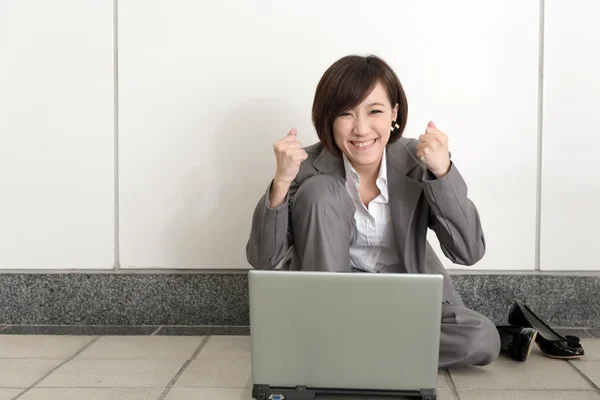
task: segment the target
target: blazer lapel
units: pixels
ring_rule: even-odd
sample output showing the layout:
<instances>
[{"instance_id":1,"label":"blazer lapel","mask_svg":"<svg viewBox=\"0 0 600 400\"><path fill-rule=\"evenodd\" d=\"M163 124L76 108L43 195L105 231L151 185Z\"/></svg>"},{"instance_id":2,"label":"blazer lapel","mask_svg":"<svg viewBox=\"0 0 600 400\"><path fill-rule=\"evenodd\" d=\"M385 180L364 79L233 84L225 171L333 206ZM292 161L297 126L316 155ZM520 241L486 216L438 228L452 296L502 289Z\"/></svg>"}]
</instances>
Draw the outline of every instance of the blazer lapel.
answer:
<instances>
[{"instance_id":1,"label":"blazer lapel","mask_svg":"<svg viewBox=\"0 0 600 400\"><path fill-rule=\"evenodd\" d=\"M345 173L343 161L342 157L338 157L328 151L323 149L313 163L313 165L319 172L333 176L345 182Z\"/></svg>"},{"instance_id":2,"label":"blazer lapel","mask_svg":"<svg viewBox=\"0 0 600 400\"><path fill-rule=\"evenodd\" d=\"M413 218L419 200L423 191L422 183L406 175L412 170L419 165L419 160L414 157L412 153L401 139L400 141L387 147L387 151L389 203L395 241L399 256L404 262L406 271L410 273L417 273L416 268L410 260L412 259L411 255L407 254L407 246L409 241Z\"/></svg>"}]
</instances>

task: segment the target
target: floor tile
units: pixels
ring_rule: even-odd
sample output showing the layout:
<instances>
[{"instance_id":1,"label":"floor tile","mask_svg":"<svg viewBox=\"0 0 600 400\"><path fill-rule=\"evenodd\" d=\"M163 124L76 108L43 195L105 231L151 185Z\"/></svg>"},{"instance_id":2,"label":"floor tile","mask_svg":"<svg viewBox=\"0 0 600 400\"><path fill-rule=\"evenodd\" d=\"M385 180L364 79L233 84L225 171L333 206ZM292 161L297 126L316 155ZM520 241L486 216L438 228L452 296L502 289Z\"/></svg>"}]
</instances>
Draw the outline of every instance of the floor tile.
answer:
<instances>
[{"instance_id":1,"label":"floor tile","mask_svg":"<svg viewBox=\"0 0 600 400\"><path fill-rule=\"evenodd\" d=\"M440 400L459 400L450 390L444 389L438 389L437 392L437 399Z\"/></svg>"},{"instance_id":2,"label":"floor tile","mask_svg":"<svg viewBox=\"0 0 600 400\"><path fill-rule=\"evenodd\" d=\"M38 336L34 337L26 335L20 335L16 336L10 335L0 335L0 358L24 358L47 359L67 359L71 357L75 354L87 344L95 338L88 336Z\"/></svg>"},{"instance_id":3,"label":"floor tile","mask_svg":"<svg viewBox=\"0 0 600 400\"><path fill-rule=\"evenodd\" d=\"M177 373L185 361L181 360L72 360L62 366L41 382L37 387L145 387L149 388L156 387L165 387Z\"/></svg>"},{"instance_id":4,"label":"floor tile","mask_svg":"<svg viewBox=\"0 0 600 400\"><path fill-rule=\"evenodd\" d=\"M225 326L164 326L154 335L165 335L188 336L199 336L222 335L250 335L250 330L249 326L233 326L229 327Z\"/></svg>"},{"instance_id":5,"label":"floor tile","mask_svg":"<svg viewBox=\"0 0 600 400\"><path fill-rule=\"evenodd\" d=\"M65 361L63 360L35 359L4 359L0 361L0 388L27 388L40 379L53 369Z\"/></svg>"},{"instance_id":6,"label":"floor tile","mask_svg":"<svg viewBox=\"0 0 600 400\"><path fill-rule=\"evenodd\" d=\"M450 387L448 383L447 371L440 370L438 371L437 382L437 389L450 389Z\"/></svg>"},{"instance_id":7,"label":"floor tile","mask_svg":"<svg viewBox=\"0 0 600 400\"><path fill-rule=\"evenodd\" d=\"M597 386L600 387L600 362L579 362L577 363L573 362L572 364L580 371Z\"/></svg>"},{"instance_id":8,"label":"floor tile","mask_svg":"<svg viewBox=\"0 0 600 400\"><path fill-rule=\"evenodd\" d=\"M74 326L52 325L38 325L34 326L18 325L12 325L1 331L0 335L9 335L13 334L30 335L89 335L93 336L106 335L149 335L155 332L160 326Z\"/></svg>"},{"instance_id":9,"label":"floor tile","mask_svg":"<svg viewBox=\"0 0 600 400\"><path fill-rule=\"evenodd\" d=\"M20 393L24 391L24 389L0 389L0 400L11 400L15 397Z\"/></svg>"},{"instance_id":10,"label":"floor tile","mask_svg":"<svg viewBox=\"0 0 600 400\"><path fill-rule=\"evenodd\" d=\"M575 362L600 361L600 339L594 338L592 339L582 339L580 342L583 347L585 351L585 355L580 359L572 361Z\"/></svg>"},{"instance_id":11,"label":"floor tile","mask_svg":"<svg viewBox=\"0 0 600 400\"><path fill-rule=\"evenodd\" d=\"M216 388L247 388L251 387L250 383L251 375L251 362L250 358L245 358L233 359L229 358L217 359L197 359L192 361L176 383L174 387L193 387Z\"/></svg>"},{"instance_id":12,"label":"floor tile","mask_svg":"<svg viewBox=\"0 0 600 400\"><path fill-rule=\"evenodd\" d=\"M21 400L156 400L164 390L163 388L137 388L133 389L123 388L33 388L18 399Z\"/></svg>"},{"instance_id":13,"label":"floor tile","mask_svg":"<svg viewBox=\"0 0 600 400\"><path fill-rule=\"evenodd\" d=\"M459 391L460 400L479 400L483 399L490 400L513 400L515 399L524 400L600 400L600 396L598 393L591 391L552 391L548 390L536 391L489 391Z\"/></svg>"},{"instance_id":14,"label":"floor tile","mask_svg":"<svg viewBox=\"0 0 600 400\"><path fill-rule=\"evenodd\" d=\"M580 338L593 338L594 336L586 330L578 328L555 328L557 329L553 329L558 333L563 336L569 335L574 336L576 336Z\"/></svg>"},{"instance_id":15,"label":"floor tile","mask_svg":"<svg viewBox=\"0 0 600 400\"><path fill-rule=\"evenodd\" d=\"M483 367L470 367L451 369L450 374L458 390L541 390L545 389L558 390L592 390L588 383L565 361L550 359L544 356L535 348L527 362L517 362L507 357L502 355L490 365Z\"/></svg>"},{"instance_id":16,"label":"floor tile","mask_svg":"<svg viewBox=\"0 0 600 400\"><path fill-rule=\"evenodd\" d=\"M251 340L249 336L212 336L197 357L199 359L216 359L221 360L225 359L232 360L251 358Z\"/></svg>"},{"instance_id":17,"label":"floor tile","mask_svg":"<svg viewBox=\"0 0 600 400\"><path fill-rule=\"evenodd\" d=\"M205 338L203 337L172 337L164 336L160 337L152 336L104 336L99 339L75 358L76 360L83 359L168 359L189 360Z\"/></svg>"},{"instance_id":18,"label":"floor tile","mask_svg":"<svg viewBox=\"0 0 600 400\"><path fill-rule=\"evenodd\" d=\"M163 400L188 400L207 399L230 400L252 400L252 394L251 390L243 389L194 388L173 388Z\"/></svg>"}]
</instances>

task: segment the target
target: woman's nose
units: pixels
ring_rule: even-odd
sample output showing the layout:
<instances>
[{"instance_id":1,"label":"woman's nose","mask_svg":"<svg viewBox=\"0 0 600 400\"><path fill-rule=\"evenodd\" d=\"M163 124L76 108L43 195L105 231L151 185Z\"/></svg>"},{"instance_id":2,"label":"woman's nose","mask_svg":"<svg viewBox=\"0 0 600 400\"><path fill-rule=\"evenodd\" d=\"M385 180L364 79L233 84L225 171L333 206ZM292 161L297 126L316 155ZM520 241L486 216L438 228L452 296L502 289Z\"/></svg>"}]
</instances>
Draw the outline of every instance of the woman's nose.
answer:
<instances>
[{"instance_id":1,"label":"woman's nose","mask_svg":"<svg viewBox=\"0 0 600 400\"><path fill-rule=\"evenodd\" d=\"M368 134L370 130L370 128L366 119L367 118L360 118L360 117L355 120L354 131L355 135L363 136Z\"/></svg>"}]
</instances>

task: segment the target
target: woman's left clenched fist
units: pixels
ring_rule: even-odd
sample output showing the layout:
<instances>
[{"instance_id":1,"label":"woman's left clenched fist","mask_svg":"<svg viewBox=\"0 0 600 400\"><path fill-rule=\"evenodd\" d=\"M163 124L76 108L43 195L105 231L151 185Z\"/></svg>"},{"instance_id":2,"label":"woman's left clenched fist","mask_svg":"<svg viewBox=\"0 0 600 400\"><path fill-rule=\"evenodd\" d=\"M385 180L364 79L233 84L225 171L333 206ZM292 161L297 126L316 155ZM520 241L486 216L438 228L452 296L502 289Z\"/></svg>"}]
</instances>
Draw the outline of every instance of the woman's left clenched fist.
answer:
<instances>
[{"instance_id":1,"label":"woman's left clenched fist","mask_svg":"<svg viewBox=\"0 0 600 400\"><path fill-rule=\"evenodd\" d=\"M444 177L449 171L451 166L448 145L448 136L439 130L432 121L430 121L424 134L419 136L419 140L420 142L417 147L417 156L424 162L426 166L438 179Z\"/></svg>"}]
</instances>

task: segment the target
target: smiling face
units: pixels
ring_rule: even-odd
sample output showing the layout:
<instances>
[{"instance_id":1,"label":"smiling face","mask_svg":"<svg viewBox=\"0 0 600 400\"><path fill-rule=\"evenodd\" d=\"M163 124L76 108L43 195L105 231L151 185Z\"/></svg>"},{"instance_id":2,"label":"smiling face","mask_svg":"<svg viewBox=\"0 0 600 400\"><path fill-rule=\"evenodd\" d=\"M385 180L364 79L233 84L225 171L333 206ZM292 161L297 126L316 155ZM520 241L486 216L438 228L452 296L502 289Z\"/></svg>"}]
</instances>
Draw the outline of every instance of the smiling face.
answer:
<instances>
[{"instance_id":1,"label":"smiling face","mask_svg":"<svg viewBox=\"0 0 600 400\"><path fill-rule=\"evenodd\" d=\"M374 88L364 100L352 110L345 110L336 117L333 123L333 134L336 145L348 158L355 169L378 168L380 164L385 148L389 140L392 122L396 120L398 111L398 103L392 108L386 89L379 81Z\"/></svg>"},{"instance_id":2,"label":"smiling face","mask_svg":"<svg viewBox=\"0 0 600 400\"><path fill-rule=\"evenodd\" d=\"M366 173L376 172L376 168L368 168L369 164L379 166L386 144L394 142L401 138L407 121L408 105L404 90L396 74L386 62L377 56L348 55L335 62L325 71L316 88L312 110L312 121L323 148L336 157L341 157L343 153L348 157L357 171ZM398 128L391 133L392 120L397 122ZM375 140L371 144L368 140Z\"/></svg>"}]
</instances>

